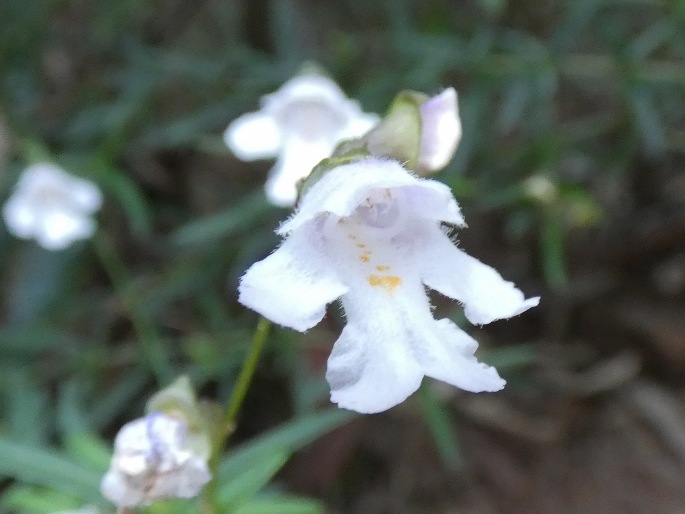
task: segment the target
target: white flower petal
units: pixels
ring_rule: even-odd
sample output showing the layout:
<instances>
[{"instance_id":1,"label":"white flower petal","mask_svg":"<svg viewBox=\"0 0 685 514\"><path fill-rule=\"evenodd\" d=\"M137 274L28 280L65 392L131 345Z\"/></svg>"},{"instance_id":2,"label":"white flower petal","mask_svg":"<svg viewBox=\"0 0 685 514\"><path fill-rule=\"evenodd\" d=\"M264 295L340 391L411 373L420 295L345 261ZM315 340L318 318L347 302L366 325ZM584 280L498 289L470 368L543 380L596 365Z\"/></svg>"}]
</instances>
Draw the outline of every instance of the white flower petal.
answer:
<instances>
[{"instance_id":1,"label":"white flower petal","mask_svg":"<svg viewBox=\"0 0 685 514\"><path fill-rule=\"evenodd\" d=\"M302 200L296 213L278 228L278 233L282 235L294 230L313 219L322 212L329 212L341 217L349 216L373 191L392 188L415 188L415 191L408 191L407 196L414 214L430 219L438 219L459 225L463 224L463 219L448 187L436 181L421 179L412 175L396 161L378 158L369 158L360 161L337 167L327 173L310 188Z\"/></svg>"},{"instance_id":2,"label":"white flower petal","mask_svg":"<svg viewBox=\"0 0 685 514\"><path fill-rule=\"evenodd\" d=\"M525 299L523 293L510 282L504 280L496 270L459 250L437 226L423 231L422 239L418 245L429 249L421 263L421 273L424 283L429 287L464 304L466 317L474 324L486 324L498 319L508 318L517 315L538 304L539 297Z\"/></svg>"},{"instance_id":3,"label":"white flower petal","mask_svg":"<svg viewBox=\"0 0 685 514\"><path fill-rule=\"evenodd\" d=\"M343 108L348 101L344 93L336 83L323 75L315 74L302 74L294 77L288 81L277 91L262 98L262 103L264 111L271 113L281 112L294 104L301 102L308 102L317 103L327 108L338 110L342 104Z\"/></svg>"},{"instance_id":4,"label":"white flower petal","mask_svg":"<svg viewBox=\"0 0 685 514\"><path fill-rule=\"evenodd\" d=\"M478 362L473 355L479 344L450 321L445 319L437 321L432 317L427 297L420 282L412 282L409 268L399 271L400 281L392 290L374 287L359 287L342 298L348 323L335 345L328 361L327 378L331 387L331 401L342 407L364 413L384 411L400 403L417 390L424 375L441 380L466 390L475 392L500 390L505 384L494 368Z\"/></svg>"},{"instance_id":5,"label":"white flower petal","mask_svg":"<svg viewBox=\"0 0 685 514\"><path fill-rule=\"evenodd\" d=\"M333 268L327 260L323 239L317 232L304 227L297 233L291 235L273 254L249 268L241 280L239 288L239 301L274 322L301 331L305 331L318 323L325 314L326 305L347 292L348 288L340 282Z\"/></svg>"},{"instance_id":6,"label":"white flower petal","mask_svg":"<svg viewBox=\"0 0 685 514\"><path fill-rule=\"evenodd\" d=\"M420 283L405 281L403 270L390 266L398 275L393 286L387 287L369 285L364 276L349 293L342 297L347 323L328 360L326 378L331 387L331 401L340 407L363 413L382 412L402 402L419 388L424 372L414 353L414 348L423 337L426 324L432 321L427 298ZM350 274L356 273L350 268Z\"/></svg>"},{"instance_id":7,"label":"white flower petal","mask_svg":"<svg viewBox=\"0 0 685 514\"><path fill-rule=\"evenodd\" d=\"M416 350L417 358L421 364L426 375L453 385L467 391L476 392L501 390L506 383L498 374L495 368L479 362L473 354L477 346L477 342L448 319L435 320L435 337L427 336Z\"/></svg>"},{"instance_id":8,"label":"white flower petal","mask_svg":"<svg viewBox=\"0 0 685 514\"><path fill-rule=\"evenodd\" d=\"M398 328L396 319L385 325L381 323L363 324L350 320L337 341L329 358L326 378L331 387L331 401L341 407L366 414L387 410L402 402L418 389L423 378L423 371L412 354L403 333ZM377 313L369 313L369 318L373 318Z\"/></svg>"},{"instance_id":9,"label":"white flower petal","mask_svg":"<svg viewBox=\"0 0 685 514\"><path fill-rule=\"evenodd\" d=\"M67 247L75 241L89 238L94 232L96 228L95 222L91 218L82 217L75 213L53 212L46 216L39 231L35 235L36 239L41 246L49 250L61 250Z\"/></svg>"},{"instance_id":10,"label":"white flower petal","mask_svg":"<svg viewBox=\"0 0 685 514\"><path fill-rule=\"evenodd\" d=\"M100 191L93 183L76 178L71 187L75 207L85 213L90 214L96 212L101 207L103 199Z\"/></svg>"},{"instance_id":11,"label":"white flower petal","mask_svg":"<svg viewBox=\"0 0 685 514\"><path fill-rule=\"evenodd\" d=\"M459 117L456 91L451 87L441 93L424 102L420 108L421 114L421 142L419 156L419 168L428 171L436 171L445 167L451 159L461 138L462 132L461 122Z\"/></svg>"},{"instance_id":12,"label":"white flower petal","mask_svg":"<svg viewBox=\"0 0 685 514\"><path fill-rule=\"evenodd\" d=\"M35 210L15 196L13 196L7 202L3 208L3 218L9 231L14 235L21 238L26 239L30 238L34 236L34 227L36 223L36 215Z\"/></svg>"},{"instance_id":13,"label":"white flower petal","mask_svg":"<svg viewBox=\"0 0 685 514\"><path fill-rule=\"evenodd\" d=\"M100 486L100 491L104 497L116 505L123 507L133 507L144 503L145 497L141 488L134 488L129 486L127 477L118 470L110 468L103 477Z\"/></svg>"},{"instance_id":14,"label":"white flower petal","mask_svg":"<svg viewBox=\"0 0 685 514\"><path fill-rule=\"evenodd\" d=\"M336 83L327 77L317 74L301 74L288 81L276 92L262 98L262 110L278 120L284 133L299 135L310 132L308 125L312 125L321 131L314 136L328 140L332 150L337 143L345 139L362 136L381 119L375 114L363 112L358 102L349 99ZM302 125L292 124L293 120L306 123Z\"/></svg>"},{"instance_id":15,"label":"white flower petal","mask_svg":"<svg viewBox=\"0 0 685 514\"><path fill-rule=\"evenodd\" d=\"M264 187L268 199L275 205L285 207L291 206L295 203L298 193L297 185L300 181L308 176L316 164L330 155L332 149L328 141L322 140L306 141L293 136L284 147L280 157L272 169Z\"/></svg>"},{"instance_id":16,"label":"white flower petal","mask_svg":"<svg viewBox=\"0 0 685 514\"><path fill-rule=\"evenodd\" d=\"M260 112L253 112L241 116L229 124L224 133L224 142L239 159L246 161L273 157L277 155L281 147L282 135L277 123L270 115Z\"/></svg>"},{"instance_id":17,"label":"white flower petal","mask_svg":"<svg viewBox=\"0 0 685 514\"><path fill-rule=\"evenodd\" d=\"M363 112L355 102L355 106L348 113L348 122L339 135L339 140L351 139L363 136L375 126L380 121L380 117L375 114Z\"/></svg>"}]
</instances>

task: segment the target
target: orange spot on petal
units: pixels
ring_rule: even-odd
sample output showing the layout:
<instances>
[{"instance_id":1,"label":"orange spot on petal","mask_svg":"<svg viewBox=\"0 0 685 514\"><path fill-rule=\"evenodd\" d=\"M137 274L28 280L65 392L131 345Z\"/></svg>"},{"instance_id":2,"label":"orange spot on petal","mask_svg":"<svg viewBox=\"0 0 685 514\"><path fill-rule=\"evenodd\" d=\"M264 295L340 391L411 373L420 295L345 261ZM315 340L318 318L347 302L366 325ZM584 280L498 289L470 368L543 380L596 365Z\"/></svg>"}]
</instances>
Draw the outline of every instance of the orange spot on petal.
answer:
<instances>
[{"instance_id":1,"label":"orange spot on petal","mask_svg":"<svg viewBox=\"0 0 685 514\"><path fill-rule=\"evenodd\" d=\"M393 292L402 282L401 278L397 276L384 276L372 274L368 277L368 281L371 286L375 287L379 287L389 292Z\"/></svg>"},{"instance_id":2,"label":"orange spot on petal","mask_svg":"<svg viewBox=\"0 0 685 514\"><path fill-rule=\"evenodd\" d=\"M362 255L358 258L363 262L368 262L370 260L368 256L366 255Z\"/></svg>"},{"instance_id":3,"label":"orange spot on petal","mask_svg":"<svg viewBox=\"0 0 685 514\"><path fill-rule=\"evenodd\" d=\"M390 266L380 265L376 266L376 268L379 271L386 271L390 269Z\"/></svg>"}]
</instances>

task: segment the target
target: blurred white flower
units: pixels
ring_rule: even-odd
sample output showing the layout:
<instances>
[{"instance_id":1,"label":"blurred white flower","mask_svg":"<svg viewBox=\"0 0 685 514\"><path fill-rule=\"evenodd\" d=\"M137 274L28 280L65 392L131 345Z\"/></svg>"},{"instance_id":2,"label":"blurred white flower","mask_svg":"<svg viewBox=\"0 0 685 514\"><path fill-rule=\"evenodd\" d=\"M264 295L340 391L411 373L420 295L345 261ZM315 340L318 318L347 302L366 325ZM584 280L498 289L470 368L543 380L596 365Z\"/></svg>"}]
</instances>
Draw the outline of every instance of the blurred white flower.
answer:
<instances>
[{"instance_id":1,"label":"blurred white flower","mask_svg":"<svg viewBox=\"0 0 685 514\"><path fill-rule=\"evenodd\" d=\"M329 170L306 191L295 214L277 230L286 239L275 252L249 269L240 283L240 302L279 324L301 331L311 328L323 318L328 303L340 297L348 321L328 360L327 378L331 387L331 400L342 407L364 413L380 412L402 402L418 388L425 375L473 392L500 390L505 384L494 368L478 362L474 355L478 343L448 319L434 320L425 287L429 287L464 304L466 317L476 325L516 315L538 304L539 298L526 299L512 283L506 281L492 268L469 256L456 247L440 226L442 222L464 227L459 208L448 187L438 182L413 176L395 161L376 158L369 158Z\"/></svg>"},{"instance_id":2,"label":"blurred white flower","mask_svg":"<svg viewBox=\"0 0 685 514\"><path fill-rule=\"evenodd\" d=\"M71 176L52 163L37 163L26 168L18 181L12 194L3 207L3 217L10 232L15 236L26 239L34 238L43 247L49 250L62 250L75 241L89 238L95 232L96 222L90 217L101 207L102 195L96 185L88 181Z\"/></svg>"},{"instance_id":3,"label":"blurred white flower","mask_svg":"<svg viewBox=\"0 0 685 514\"><path fill-rule=\"evenodd\" d=\"M457 96L455 88L448 88L441 93L427 100L420 106L421 124L421 139L418 162L418 169L423 172L431 172L438 171L445 167L451 159L461 138L462 130L458 109Z\"/></svg>"},{"instance_id":4,"label":"blurred white flower","mask_svg":"<svg viewBox=\"0 0 685 514\"><path fill-rule=\"evenodd\" d=\"M523 192L530 198L542 204L549 205L555 203L558 199L558 187L547 175L541 174L537 174L529 177L522 183Z\"/></svg>"},{"instance_id":5,"label":"blurred white flower","mask_svg":"<svg viewBox=\"0 0 685 514\"><path fill-rule=\"evenodd\" d=\"M196 496L202 488L211 478L207 463L208 455L195 450L189 440L187 423L179 419L160 412L156 412L124 425L115 439L114 453L109 469L101 482L101 493L119 507L130 507L148 504L155 501L173 498L190 498Z\"/></svg>"},{"instance_id":6,"label":"blurred white flower","mask_svg":"<svg viewBox=\"0 0 685 514\"><path fill-rule=\"evenodd\" d=\"M224 134L225 142L239 159L250 160L277 157L276 162L265 185L266 194L271 202L280 206L293 206L297 197L297 182L308 175L317 163L331 154L337 144L342 140L362 136L380 119L374 114L364 113L356 101L349 100L335 82L323 76L315 74L303 74L295 77L286 83L277 91L261 98L261 110L240 116L230 124Z\"/></svg>"}]
</instances>

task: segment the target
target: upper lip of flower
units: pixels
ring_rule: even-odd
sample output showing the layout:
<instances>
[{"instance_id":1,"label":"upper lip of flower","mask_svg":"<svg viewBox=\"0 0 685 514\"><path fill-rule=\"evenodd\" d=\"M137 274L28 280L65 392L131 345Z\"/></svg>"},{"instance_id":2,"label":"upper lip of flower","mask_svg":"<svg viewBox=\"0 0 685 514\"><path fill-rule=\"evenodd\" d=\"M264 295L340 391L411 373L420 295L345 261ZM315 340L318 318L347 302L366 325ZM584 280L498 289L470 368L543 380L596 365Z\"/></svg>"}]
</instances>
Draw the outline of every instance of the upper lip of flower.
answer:
<instances>
[{"instance_id":1,"label":"upper lip of flower","mask_svg":"<svg viewBox=\"0 0 685 514\"><path fill-rule=\"evenodd\" d=\"M292 217L281 224L277 231L278 235L285 235L317 217L321 212L329 212L341 218L349 216L376 191L410 188L432 200L432 211L421 214L426 217L463 227L465 223L458 206L452 197L450 189L445 185L435 181L421 181L402 168L398 163L389 159L377 158L367 158L346 168L347 174L339 173L335 180L319 181L312 186ZM396 173L388 173L388 169L394 169Z\"/></svg>"}]
</instances>

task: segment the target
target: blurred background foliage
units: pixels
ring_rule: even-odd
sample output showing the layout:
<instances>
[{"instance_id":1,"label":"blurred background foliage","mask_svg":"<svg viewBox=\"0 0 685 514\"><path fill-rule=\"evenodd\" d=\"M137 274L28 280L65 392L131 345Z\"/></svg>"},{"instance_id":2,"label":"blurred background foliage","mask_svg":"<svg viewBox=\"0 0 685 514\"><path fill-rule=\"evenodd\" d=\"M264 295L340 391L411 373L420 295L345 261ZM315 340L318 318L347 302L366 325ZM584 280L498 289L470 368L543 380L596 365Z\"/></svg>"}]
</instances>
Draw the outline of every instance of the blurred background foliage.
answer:
<instances>
[{"instance_id":1,"label":"blurred background foliage","mask_svg":"<svg viewBox=\"0 0 685 514\"><path fill-rule=\"evenodd\" d=\"M0 509L10 512L50 512L87 503L103 505L96 488L109 460L111 439L122 424L141 415L147 396L179 374L188 373L203 397L225 402L248 349L257 316L236 304L236 283L244 270L278 244L273 230L288 212L268 205L260 189L271 162L241 163L225 148L220 134L230 120L257 107L260 96L278 89L307 60L319 62L366 111L383 112L400 88L434 93L451 84L458 90L465 135L453 163L437 177L453 187L471 228L459 234L462 248L496 267L529 295L542 294L541 306L517 319L471 330L482 345L482 357L500 368L510 384L503 394L476 397L428 386L406 404L382 415L354 419L298 455L272 480L295 450L351 418L326 410L325 358L344 321L335 307L321 326L305 334L275 329L242 413L220 475L221 512L252 513L371 512L681 512L685 507L685 417L682 368L685 360L685 6L684 0L378 0L167 0L1 0L0 5L0 198L6 199L23 166L45 157L99 184L106 197L95 239L54 254L13 238L0 226ZM438 313L463 322L458 306L435 297ZM149 510L160 513L188 511L188 505L163 504Z\"/></svg>"}]
</instances>

